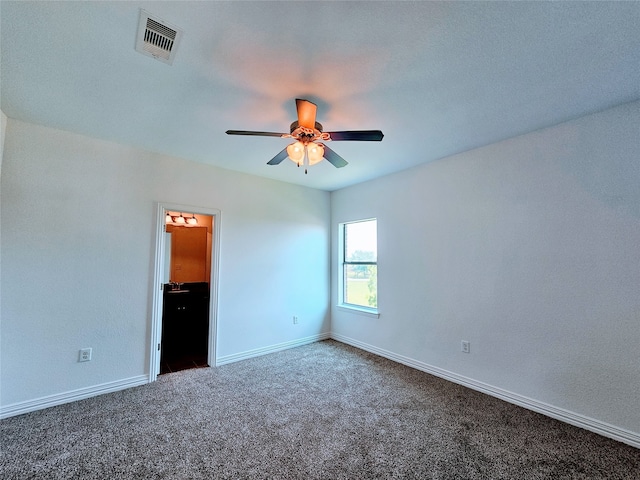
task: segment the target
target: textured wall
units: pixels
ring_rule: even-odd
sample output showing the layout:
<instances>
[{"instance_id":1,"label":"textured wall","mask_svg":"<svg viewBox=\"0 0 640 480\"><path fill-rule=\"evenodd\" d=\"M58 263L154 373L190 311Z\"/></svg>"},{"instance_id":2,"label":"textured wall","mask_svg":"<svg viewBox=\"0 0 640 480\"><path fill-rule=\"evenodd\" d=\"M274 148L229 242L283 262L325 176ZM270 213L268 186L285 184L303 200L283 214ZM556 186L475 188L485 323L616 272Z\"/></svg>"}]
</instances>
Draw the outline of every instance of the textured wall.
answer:
<instances>
[{"instance_id":1,"label":"textured wall","mask_svg":"<svg viewBox=\"0 0 640 480\"><path fill-rule=\"evenodd\" d=\"M0 173L1 171L2 163L4 148L4 144L5 136L7 121L8 120L5 114L1 111L0 112Z\"/></svg>"},{"instance_id":2,"label":"textured wall","mask_svg":"<svg viewBox=\"0 0 640 480\"><path fill-rule=\"evenodd\" d=\"M1 181L2 167L2 163L4 151L4 144L7 121L8 120L5 114L0 109L0 179ZM1 272L2 270L1 265L1 254L0 257L0 313L2 306ZM1 201L0 203L0 252L1 250L2 241L1 228ZM1 328L2 320L0 315L0 345L2 335ZM1 197L1 186L0 188L0 199ZM0 395L2 388L0 384ZM0 369L1 367L1 357L0 359Z\"/></svg>"},{"instance_id":3,"label":"textured wall","mask_svg":"<svg viewBox=\"0 0 640 480\"><path fill-rule=\"evenodd\" d=\"M380 318L372 319L333 308L331 329L334 333L486 384L634 432L640 432L640 348L640 102L635 102L332 193L332 224L362 218L378 217L378 297ZM460 353L460 340L471 341L471 354ZM334 281L333 298L338 298Z\"/></svg>"},{"instance_id":4,"label":"textured wall","mask_svg":"<svg viewBox=\"0 0 640 480\"><path fill-rule=\"evenodd\" d=\"M220 277L218 307L218 357L267 347L329 331L329 235L330 197L329 193L223 170L9 119L5 145L2 180L2 267L1 402L2 406L147 374L149 365L156 201L220 209ZM78 364L78 348L93 347L93 361ZM300 316L300 324L292 325L292 315Z\"/></svg>"}]
</instances>

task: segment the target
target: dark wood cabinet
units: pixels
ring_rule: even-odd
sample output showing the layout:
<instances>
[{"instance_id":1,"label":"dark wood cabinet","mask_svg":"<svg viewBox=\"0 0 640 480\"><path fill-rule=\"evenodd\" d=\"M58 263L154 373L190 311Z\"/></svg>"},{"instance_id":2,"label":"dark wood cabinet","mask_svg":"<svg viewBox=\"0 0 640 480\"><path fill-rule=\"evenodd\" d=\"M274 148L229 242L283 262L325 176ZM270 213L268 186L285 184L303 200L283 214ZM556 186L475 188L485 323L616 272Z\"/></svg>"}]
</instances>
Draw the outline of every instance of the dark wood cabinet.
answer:
<instances>
[{"instance_id":1,"label":"dark wood cabinet","mask_svg":"<svg viewBox=\"0 0 640 480\"><path fill-rule=\"evenodd\" d=\"M178 290L170 284L165 284L164 289L161 354L161 364L187 361L192 357L202 357L206 359L208 347L209 309L209 292L208 283L183 283Z\"/></svg>"}]
</instances>

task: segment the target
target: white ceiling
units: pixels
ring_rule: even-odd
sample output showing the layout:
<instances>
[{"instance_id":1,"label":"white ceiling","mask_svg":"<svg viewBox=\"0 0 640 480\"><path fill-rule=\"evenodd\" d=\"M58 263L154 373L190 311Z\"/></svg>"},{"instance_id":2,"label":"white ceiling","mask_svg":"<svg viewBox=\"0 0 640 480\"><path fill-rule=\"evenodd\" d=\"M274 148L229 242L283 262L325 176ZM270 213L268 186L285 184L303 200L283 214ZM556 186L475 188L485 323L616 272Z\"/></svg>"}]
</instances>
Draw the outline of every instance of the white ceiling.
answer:
<instances>
[{"instance_id":1,"label":"white ceiling","mask_svg":"<svg viewBox=\"0 0 640 480\"><path fill-rule=\"evenodd\" d=\"M0 1L1 31L1 108L8 117L62 129L212 165L330 191L544 127L640 98L640 2L239 2L204 1L154 2L48 2ZM227 129L286 132L296 117L294 98L306 98L318 103L318 119L326 130L380 129L386 134L382 142L334 142L329 146L350 163L340 170L325 162L310 168L307 176L290 161L271 167L265 163L290 142L281 138L226 136ZM140 8L185 31L172 66L134 51Z\"/></svg>"}]
</instances>

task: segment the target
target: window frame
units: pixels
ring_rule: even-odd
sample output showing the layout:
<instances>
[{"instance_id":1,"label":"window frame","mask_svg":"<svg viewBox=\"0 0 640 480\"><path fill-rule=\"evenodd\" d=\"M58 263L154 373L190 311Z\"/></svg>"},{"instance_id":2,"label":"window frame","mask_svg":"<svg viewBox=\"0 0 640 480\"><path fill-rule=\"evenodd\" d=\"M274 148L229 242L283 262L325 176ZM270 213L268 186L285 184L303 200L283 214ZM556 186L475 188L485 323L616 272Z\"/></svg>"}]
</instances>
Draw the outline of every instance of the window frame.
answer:
<instances>
[{"instance_id":1,"label":"window frame","mask_svg":"<svg viewBox=\"0 0 640 480\"><path fill-rule=\"evenodd\" d=\"M337 307L342 310L360 314L377 318L379 317L379 311L378 306L372 307L349 303L345 302L345 293L346 283L345 278L347 265L371 265L376 266L376 273L378 268L377 249L376 250L376 261L346 261L346 229L348 225L365 222L376 221L376 246L377 248L377 217L357 220L342 222L338 223L338 240L339 244L338 273L338 303ZM376 296L377 294L377 284L376 286Z\"/></svg>"}]
</instances>

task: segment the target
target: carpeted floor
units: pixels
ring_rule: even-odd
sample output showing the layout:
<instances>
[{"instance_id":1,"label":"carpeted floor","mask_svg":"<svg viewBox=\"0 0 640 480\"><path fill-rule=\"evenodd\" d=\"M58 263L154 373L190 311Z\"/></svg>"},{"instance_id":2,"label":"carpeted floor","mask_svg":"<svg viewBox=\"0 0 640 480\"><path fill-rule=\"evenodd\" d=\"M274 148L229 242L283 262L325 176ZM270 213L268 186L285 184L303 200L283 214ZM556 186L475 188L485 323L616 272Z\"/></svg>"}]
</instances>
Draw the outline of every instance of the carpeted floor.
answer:
<instances>
[{"instance_id":1,"label":"carpeted floor","mask_svg":"<svg viewBox=\"0 0 640 480\"><path fill-rule=\"evenodd\" d=\"M156 383L6 419L0 422L0 476L5 479L361 479L378 478L455 479L640 479L640 450L560 422L335 341L325 341L215 368L192 369L160 376Z\"/></svg>"}]
</instances>

